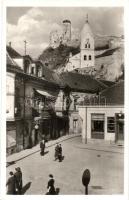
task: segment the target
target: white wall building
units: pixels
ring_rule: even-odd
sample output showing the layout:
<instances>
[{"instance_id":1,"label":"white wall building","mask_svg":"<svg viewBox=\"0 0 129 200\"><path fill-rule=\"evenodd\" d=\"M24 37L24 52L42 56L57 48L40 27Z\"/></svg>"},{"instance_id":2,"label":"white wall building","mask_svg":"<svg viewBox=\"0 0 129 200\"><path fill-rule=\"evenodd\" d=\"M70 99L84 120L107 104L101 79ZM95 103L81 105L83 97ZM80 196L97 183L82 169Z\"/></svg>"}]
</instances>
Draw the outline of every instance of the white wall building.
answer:
<instances>
[{"instance_id":1,"label":"white wall building","mask_svg":"<svg viewBox=\"0 0 129 200\"><path fill-rule=\"evenodd\" d=\"M123 140L124 138L124 107L120 105L121 106L80 106L79 109L79 114L82 120L82 139L83 143L86 143L88 139L99 139L106 140L110 142L114 142L119 140Z\"/></svg>"}]
</instances>

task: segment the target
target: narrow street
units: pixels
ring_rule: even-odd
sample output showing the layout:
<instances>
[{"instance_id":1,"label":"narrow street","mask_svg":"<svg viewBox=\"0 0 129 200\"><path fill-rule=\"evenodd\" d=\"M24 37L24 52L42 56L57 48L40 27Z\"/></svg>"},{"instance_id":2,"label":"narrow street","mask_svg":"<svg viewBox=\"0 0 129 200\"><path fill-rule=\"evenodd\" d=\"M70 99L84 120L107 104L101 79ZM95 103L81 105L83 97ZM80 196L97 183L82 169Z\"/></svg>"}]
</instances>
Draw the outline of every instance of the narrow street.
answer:
<instances>
[{"instance_id":1,"label":"narrow street","mask_svg":"<svg viewBox=\"0 0 129 200\"><path fill-rule=\"evenodd\" d=\"M81 140L81 137L72 138L66 141L62 142L64 160L62 162L54 161L54 150L55 146L50 147L46 149L46 153L42 158L39 152L29 156L19 161L15 164L7 167L7 177L10 170L14 171L17 166L21 167L23 174L23 185L25 189L24 194L31 194L36 195L40 194L41 195L46 193L47 189L48 174L53 174L55 181L55 187L60 189L59 195L73 194L74 195L78 194L79 195L84 194L84 187L82 184L82 174L85 169L89 169L91 173L91 179L89 185L89 195L102 194L108 195L113 194L122 194L123 190L124 180L123 181L124 173L124 154L122 153L122 149L118 152L111 152L111 148L110 151L101 151L90 149L85 148L85 146L81 144ZM98 144L90 144L94 147ZM115 148L121 148L120 146Z\"/></svg>"}]
</instances>

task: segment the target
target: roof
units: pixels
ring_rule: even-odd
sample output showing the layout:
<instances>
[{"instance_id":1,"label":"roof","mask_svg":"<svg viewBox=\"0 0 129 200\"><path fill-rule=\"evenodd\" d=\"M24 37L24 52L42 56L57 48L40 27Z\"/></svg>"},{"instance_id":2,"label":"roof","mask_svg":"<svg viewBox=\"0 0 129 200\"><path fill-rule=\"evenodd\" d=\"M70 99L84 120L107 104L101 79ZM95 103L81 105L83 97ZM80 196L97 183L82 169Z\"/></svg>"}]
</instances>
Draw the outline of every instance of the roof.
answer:
<instances>
[{"instance_id":1,"label":"roof","mask_svg":"<svg viewBox=\"0 0 129 200\"><path fill-rule=\"evenodd\" d=\"M84 38L86 33L88 33L93 36L93 33L90 26L88 22L86 21L82 29L81 33L81 37L83 37L84 35Z\"/></svg>"},{"instance_id":2,"label":"roof","mask_svg":"<svg viewBox=\"0 0 129 200\"><path fill-rule=\"evenodd\" d=\"M115 82L102 79L99 79L99 81L103 83L107 86L110 87L114 85L115 83Z\"/></svg>"},{"instance_id":3,"label":"roof","mask_svg":"<svg viewBox=\"0 0 129 200\"><path fill-rule=\"evenodd\" d=\"M21 69L14 60L10 57L8 53L6 53L6 59L7 67L7 71L19 72L23 71Z\"/></svg>"},{"instance_id":4,"label":"roof","mask_svg":"<svg viewBox=\"0 0 129 200\"><path fill-rule=\"evenodd\" d=\"M43 67L43 75L42 79L52 82L57 83L59 82L59 79L58 74L57 74L53 71L44 66Z\"/></svg>"},{"instance_id":5,"label":"roof","mask_svg":"<svg viewBox=\"0 0 129 200\"><path fill-rule=\"evenodd\" d=\"M107 87L104 84L97 80L92 77L93 76L87 75L83 75L78 73L72 72L67 72L60 74L60 78L61 82L60 85L69 86L72 90L77 91L83 91L91 93L95 93L99 91L103 90Z\"/></svg>"},{"instance_id":6,"label":"roof","mask_svg":"<svg viewBox=\"0 0 129 200\"><path fill-rule=\"evenodd\" d=\"M111 87L110 87L107 89L101 92L101 96L104 96L106 99L106 103L108 104L123 105L124 105L124 81L120 81L122 82L117 83Z\"/></svg>"},{"instance_id":7,"label":"roof","mask_svg":"<svg viewBox=\"0 0 129 200\"><path fill-rule=\"evenodd\" d=\"M109 49L103 53L99 55L96 55L95 58L98 58L112 55L115 51L116 53L116 50L120 49L120 47L116 47L118 48Z\"/></svg>"},{"instance_id":8,"label":"roof","mask_svg":"<svg viewBox=\"0 0 129 200\"><path fill-rule=\"evenodd\" d=\"M10 46L6 46L6 49L8 53L11 58L21 58L22 56L15 50Z\"/></svg>"}]
</instances>

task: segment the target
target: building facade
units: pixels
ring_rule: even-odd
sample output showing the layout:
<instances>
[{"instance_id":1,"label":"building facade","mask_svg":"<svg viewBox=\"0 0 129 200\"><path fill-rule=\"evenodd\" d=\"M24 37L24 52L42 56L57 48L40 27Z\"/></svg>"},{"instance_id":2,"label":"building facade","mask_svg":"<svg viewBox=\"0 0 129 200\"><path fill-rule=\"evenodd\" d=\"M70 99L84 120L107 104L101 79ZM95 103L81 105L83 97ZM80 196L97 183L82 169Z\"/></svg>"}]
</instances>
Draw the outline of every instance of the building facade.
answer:
<instances>
[{"instance_id":1,"label":"building facade","mask_svg":"<svg viewBox=\"0 0 129 200\"><path fill-rule=\"evenodd\" d=\"M102 91L99 96L99 102L95 101L91 104L93 105L88 105L84 104L83 106L79 106L78 108L79 110L79 114L82 120L82 140L85 144L86 143L88 139L98 139L105 140L111 142L119 142L119 141L123 142L124 140L124 81L119 81L121 82L117 83L110 87ZM103 104L101 100L102 99L104 100Z\"/></svg>"}]
</instances>

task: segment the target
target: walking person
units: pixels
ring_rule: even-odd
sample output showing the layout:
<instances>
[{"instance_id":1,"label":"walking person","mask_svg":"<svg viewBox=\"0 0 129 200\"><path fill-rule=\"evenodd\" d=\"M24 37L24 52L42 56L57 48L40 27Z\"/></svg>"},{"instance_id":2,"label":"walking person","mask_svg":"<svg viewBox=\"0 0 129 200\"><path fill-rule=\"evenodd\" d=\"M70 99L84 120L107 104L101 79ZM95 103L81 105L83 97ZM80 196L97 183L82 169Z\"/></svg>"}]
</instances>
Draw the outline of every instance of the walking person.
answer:
<instances>
[{"instance_id":1,"label":"walking person","mask_svg":"<svg viewBox=\"0 0 129 200\"><path fill-rule=\"evenodd\" d=\"M59 146L57 142L55 148L55 162L58 158L59 150Z\"/></svg>"},{"instance_id":2,"label":"walking person","mask_svg":"<svg viewBox=\"0 0 129 200\"><path fill-rule=\"evenodd\" d=\"M42 157L44 155L45 147L45 139L43 139L40 143L40 153Z\"/></svg>"},{"instance_id":3,"label":"walking person","mask_svg":"<svg viewBox=\"0 0 129 200\"><path fill-rule=\"evenodd\" d=\"M15 168L15 172L16 171L14 175L15 176L16 188L18 192L18 194L21 194L22 192L23 183L22 178L22 172L20 167L16 167L18 168Z\"/></svg>"},{"instance_id":4,"label":"walking person","mask_svg":"<svg viewBox=\"0 0 129 200\"><path fill-rule=\"evenodd\" d=\"M47 195L55 195L56 193L55 186L54 185L55 181L52 174L50 174L49 177L47 188L48 190Z\"/></svg>"},{"instance_id":5,"label":"walking person","mask_svg":"<svg viewBox=\"0 0 129 200\"><path fill-rule=\"evenodd\" d=\"M62 147L60 143L59 145L58 152L58 157L60 163L62 160Z\"/></svg>"},{"instance_id":6,"label":"walking person","mask_svg":"<svg viewBox=\"0 0 129 200\"><path fill-rule=\"evenodd\" d=\"M7 182L6 185L8 187L7 192L7 194L11 194L12 195L16 194L15 182L15 178L13 173L11 170L9 173L10 177L9 177Z\"/></svg>"}]
</instances>

